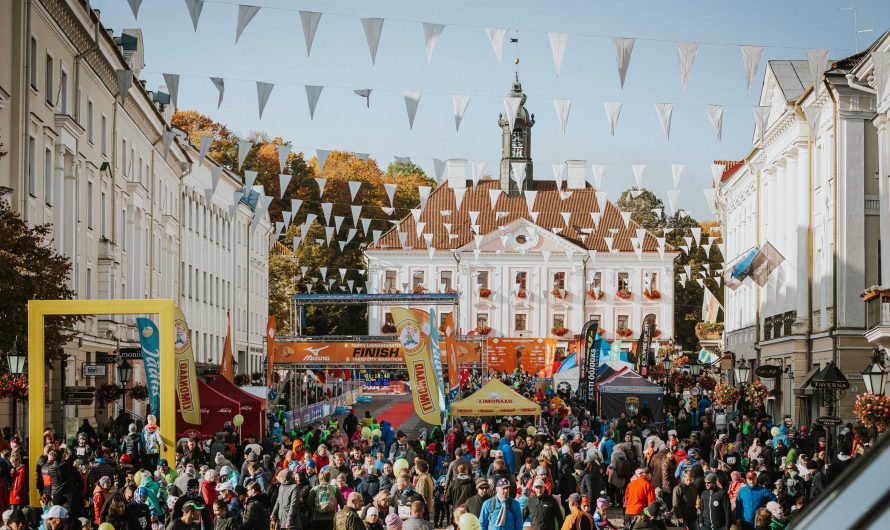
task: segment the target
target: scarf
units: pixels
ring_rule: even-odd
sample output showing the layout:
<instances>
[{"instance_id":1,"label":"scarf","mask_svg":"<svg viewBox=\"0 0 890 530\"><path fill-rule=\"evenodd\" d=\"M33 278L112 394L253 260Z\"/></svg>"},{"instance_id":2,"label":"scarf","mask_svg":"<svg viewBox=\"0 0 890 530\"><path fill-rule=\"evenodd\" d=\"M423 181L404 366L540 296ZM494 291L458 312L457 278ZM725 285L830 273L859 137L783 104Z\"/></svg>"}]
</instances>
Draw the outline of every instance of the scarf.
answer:
<instances>
[{"instance_id":1,"label":"scarf","mask_svg":"<svg viewBox=\"0 0 890 530\"><path fill-rule=\"evenodd\" d=\"M497 527L504 527L506 524L507 512L508 510L506 505L507 499L502 500L496 497L495 498L496 501L500 501L500 509L498 513L495 525Z\"/></svg>"}]
</instances>

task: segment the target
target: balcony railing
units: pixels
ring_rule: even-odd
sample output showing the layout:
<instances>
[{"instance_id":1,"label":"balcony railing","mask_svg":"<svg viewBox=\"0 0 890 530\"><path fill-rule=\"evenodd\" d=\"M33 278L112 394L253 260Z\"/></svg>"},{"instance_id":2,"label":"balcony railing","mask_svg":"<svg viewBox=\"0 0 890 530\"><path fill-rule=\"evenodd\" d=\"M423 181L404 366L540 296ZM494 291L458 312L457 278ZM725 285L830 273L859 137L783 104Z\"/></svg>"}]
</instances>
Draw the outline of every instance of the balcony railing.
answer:
<instances>
[{"instance_id":1,"label":"balcony railing","mask_svg":"<svg viewBox=\"0 0 890 530\"><path fill-rule=\"evenodd\" d=\"M866 301L866 328L870 329L881 326L890 326L890 292L873 297Z\"/></svg>"}]
</instances>

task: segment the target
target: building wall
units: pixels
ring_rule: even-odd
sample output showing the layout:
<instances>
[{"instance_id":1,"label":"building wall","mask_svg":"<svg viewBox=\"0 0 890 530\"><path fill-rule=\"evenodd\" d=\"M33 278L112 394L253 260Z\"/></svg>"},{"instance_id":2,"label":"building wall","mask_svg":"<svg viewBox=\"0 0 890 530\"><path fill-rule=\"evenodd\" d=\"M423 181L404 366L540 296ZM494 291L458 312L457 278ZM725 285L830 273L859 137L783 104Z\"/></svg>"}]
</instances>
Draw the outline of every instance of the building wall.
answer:
<instances>
[{"instance_id":1,"label":"building wall","mask_svg":"<svg viewBox=\"0 0 890 530\"><path fill-rule=\"evenodd\" d=\"M32 224L52 223L55 248L73 261L71 284L78 298L173 298L185 303L181 263L200 256L201 273L212 272L215 281L234 292L243 287L234 277L233 259L221 259L232 254L234 232L213 232L197 245L193 230L182 223L183 204L194 199L195 191L184 183L201 180L208 172L207 163L197 164L197 150L176 140L165 157L161 139L174 109L159 103L155 93L144 88L138 79L143 49L122 49L81 0L0 0L0 38L8 58L0 63L0 140L9 154L0 161L0 185L13 190L4 197ZM78 329L78 337L64 348L68 357L50 376L49 416L57 428L65 428L63 418L100 418L116 412L116 406L107 408L60 406L63 386L98 386L115 380L114 365L108 366L108 377L83 379L83 364L94 362L98 353L112 354L118 347L138 347L133 315L119 316L89 316ZM225 313L222 294L185 309L203 346L196 349L197 361L217 363L225 334ZM266 282L268 237L271 228L265 213L252 237L258 242L249 265L259 282ZM129 69L136 73L125 104L121 105L115 70ZM230 204L233 190L240 187L239 177L227 174L216 202ZM267 312L267 289L258 289L251 302L258 320ZM235 212L246 232L254 209L243 203ZM228 296L234 327L245 325L238 321L235 296ZM262 332L251 334L252 347L263 355ZM134 368L134 382L145 381L139 361ZM144 403L129 403L127 407L144 415ZM222 223L219 205L212 209L218 225Z\"/></svg>"}]
</instances>

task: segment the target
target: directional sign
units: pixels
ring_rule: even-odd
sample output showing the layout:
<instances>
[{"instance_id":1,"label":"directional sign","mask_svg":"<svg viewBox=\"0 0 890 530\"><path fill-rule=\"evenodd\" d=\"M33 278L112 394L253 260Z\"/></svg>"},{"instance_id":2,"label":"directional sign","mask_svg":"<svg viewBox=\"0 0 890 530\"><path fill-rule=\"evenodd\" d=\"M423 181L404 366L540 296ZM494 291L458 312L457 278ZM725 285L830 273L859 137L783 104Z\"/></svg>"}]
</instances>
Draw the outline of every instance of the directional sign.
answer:
<instances>
[{"instance_id":1,"label":"directional sign","mask_svg":"<svg viewBox=\"0 0 890 530\"><path fill-rule=\"evenodd\" d=\"M816 421L818 424L829 427L838 426L843 423L841 418L830 416L820 416Z\"/></svg>"},{"instance_id":2,"label":"directional sign","mask_svg":"<svg viewBox=\"0 0 890 530\"><path fill-rule=\"evenodd\" d=\"M83 377L98 377L105 376L107 372L107 367L103 364L99 363L95 364L85 363L83 366Z\"/></svg>"},{"instance_id":3,"label":"directional sign","mask_svg":"<svg viewBox=\"0 0 890 530\"><path fill-rule=\"evenodd\" d=\"M64 402L69 405L89 405L93 403L95 392L95 387L66 387L64 390Z\"/></svg>"}]
</instances>

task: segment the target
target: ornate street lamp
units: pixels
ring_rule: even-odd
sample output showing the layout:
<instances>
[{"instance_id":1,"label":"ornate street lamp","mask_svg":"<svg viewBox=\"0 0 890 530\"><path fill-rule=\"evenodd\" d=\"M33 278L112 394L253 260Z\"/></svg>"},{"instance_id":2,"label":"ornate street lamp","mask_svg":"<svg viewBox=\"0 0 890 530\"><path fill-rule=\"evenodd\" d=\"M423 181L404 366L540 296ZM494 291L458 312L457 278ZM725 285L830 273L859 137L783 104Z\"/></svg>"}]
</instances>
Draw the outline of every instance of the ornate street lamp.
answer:
<instances>
[{"instance_id":1,"label":"ornate street lamp","mask_svg":"<svg viewBox=\"0 0 890 530\"><path fill-rule=\"evenodd\" d=\"M866 391L868 393L881 395L885 393L885 388L887 380L887 370L883 367L882 354L880 348L874 348L872 360L870 364L861 372Z\"/></svg>"},{"instance_id":2,"label":"ornate street lamp","mask_svg":"<svg viewBox=\"0 0 890 530\"><path fill-rule=\"evenodd\" d=\"M690 360L689 364L691 375L697 379L701 373L703 366L696 360Z\"/></svg>"},{"instance_id":3,"label":"ornate street lamp","mask_svg":"<svg viewBox=\"0 0 890 530\"><path fill-rule=\"evenodd\" d=\"M734 373L736 384L743 384L748 382L750 376L751 370L750 366L748 362L740 359L736 363L734 369Z\"/></svg>"},{"instance_id":4,"label":"ornate street lamp","mask_svg":"<svg viewBox=\"0 0 890 530\"><path fill-rule=\"evenodd\" d=\"M664 370L664 372L666 375L669 371L671 367L672 363L670 359L666 354L662 360L662 366Z\"/></svg>"},{"instance_id":5,"label":"ornate street lamp","mask_svg":"<svg viewBox=\"0 0 890 530\"><path fill-rule=\"evenodd\" d=\"M21 376L24 372L28 355L20 353L17 343L17 336L12 348L7 354L7 362L10 374L14 376ZM17 425L17 403L18 399L14 392L11 397L12 399L12 429L14 434L16 433Z\"/></svg>"},{"instance_id":6,"label":"ornate street lamp","mask_svg":"<svg viewBox=\"0 0 890 530\"><path fill-rule=\"evenodd\" d=\"M122 357L118 360L116 368L119 382L122 392L122 406L121 410L125 412L126 406L126 386L132 375L133 370L132 365L124 358Z\"/></svg>"}]
</instances>

